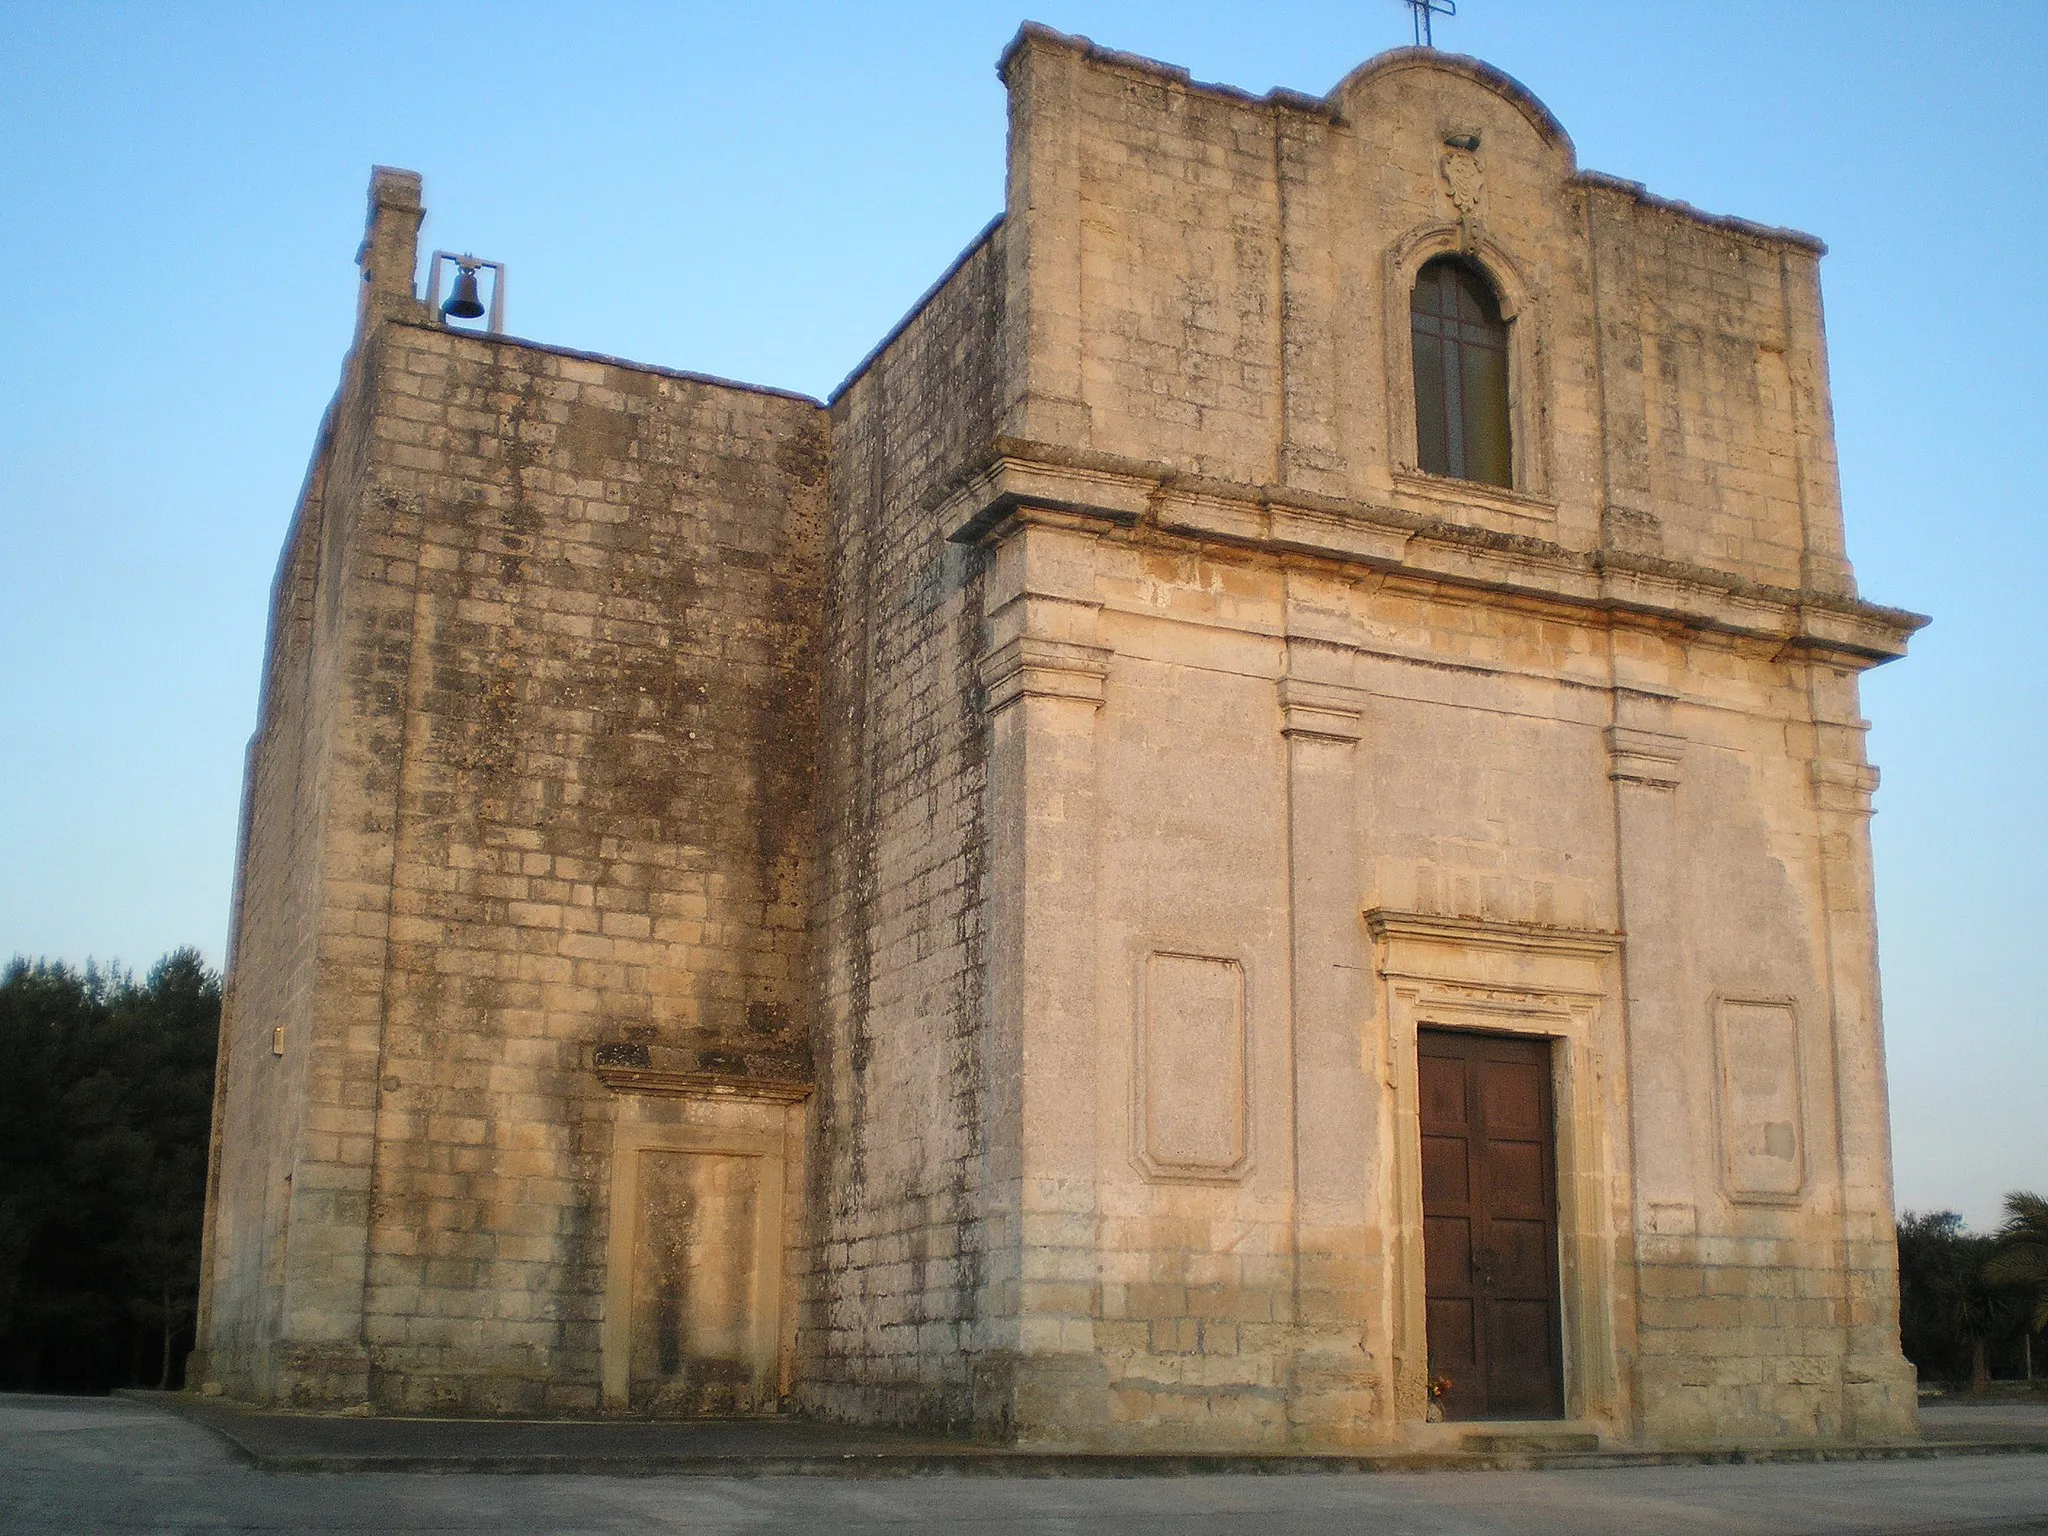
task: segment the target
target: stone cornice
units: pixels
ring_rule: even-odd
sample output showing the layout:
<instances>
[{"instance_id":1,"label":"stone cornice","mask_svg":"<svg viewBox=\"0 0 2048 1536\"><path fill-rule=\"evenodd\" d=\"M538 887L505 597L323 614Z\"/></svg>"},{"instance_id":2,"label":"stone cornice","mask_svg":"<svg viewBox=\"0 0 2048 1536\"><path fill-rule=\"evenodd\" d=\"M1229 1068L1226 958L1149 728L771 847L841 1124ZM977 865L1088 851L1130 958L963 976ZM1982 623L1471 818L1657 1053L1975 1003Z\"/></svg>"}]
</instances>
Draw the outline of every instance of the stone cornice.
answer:
<instances>
[{"instance_id":1,"label":"stone cornice","mask_svg":"<svg viewBox=\"0 0 2048 1536\"><path fill-rule=\"evenodd\" d=\"M1733 216L1713 214L1685 202L1653 194L1642 183L1595 171L1581 170L1573 177L1578 185L1595 192L1619 196L1645 208L1709 228L1749 239L1764 245L1793 247L1818 257L1828 254L1825 241L1807 232L1780 226L1771 226Z\"/></svg>"},{"instance_id":2,"label":"stone cornice","mask_svg":"<svg viewBox=\"0 0 2048 1536\"><path fill-rule=\"evenodd\" d=\"M502 348L596 364L605 367L719 389L780 398L825 410L827 403L800 392L631 360L506 334L469 331L446 323L422 302L414 301L409 309L385 316L389 323L412 330L425 331L458 345L465 344L481 352Z\"/></svg>"},{"instance_id":3,"label":"stone cornice","mask_svg":"<svg viewBox=\"0 0 2048 1536\"><path fill-rule=\"evenodd\" d=\"M1224 84L1194 81L1188 69L1133 53L1105 48L1086 37L1063 33L1044 24L1026 20L999 57L996 73L1008 87L1014 61L1030 48L1041 47L1076 55L1094 64L1149 78L1193 94L1248 107L1290 112L1335 123L1343 121L1333 100L1282 87L1260 95Z\"/></svg>"},{"instance_id":4,"label":"stone cornice","mask_svg":"<svg viewBox=\"0 0 2048 1536\"><path fill-rule=\"evenodd\" d=\"M1363 913L1368 931L1380 951L1377 968L1388 981L1484 988L1502 986L1590 998L1608 995L1611 984L1610 967L1620 951L1624 936L1618 932L1374 908ZM1544 965L1548 975L1531 974L1530 961Z\"/></svg>"},{"instance_id":5,"label":"stone cornice","mask_svg":"<svg viewBox=\"0 0 2048 1536\"><path fill-rule=\"evenodd\" d=\"M1195 81L1187 68L1129 52L1107 48L1086 37L1062 33L1041 23L1026 21L998 58L998 75L1009 85L1013 62L1029 49L1042 48L1077 56L1097 66L1117 70L1196 96L1337 126L1348 125L1343 102L1369 79L1416 68L1461 75L1495 92L1518 111L1546 144L1564 153L1571 168L1569 184L1615 196L1692 223L1767 245L1792 247L1821 257L1827 245L1813 234L1705 211L1688 203L1653 194L1641 183L1596 171L1578 169L1576 149L1556 116L1523 83L1482 59L1430 48L1401 47L1385 51L1361 63L1323 97L1280 86L1261 94L1222 83Z\"/></svg>"},{"instance_id":6,"label":"stone cornice","mask_svg":"<svg viewBox=\"0 0 2048 1536\"><path fill-rule=\"evenodd\" d=\"M1375 503L1324 497L1298 490L1203 479L1158 465L1044 444L998 439L989 458L933 495L934 510L949 539L971 543L1007 535L1009 525L1048 513L1085 520L1105 529L1137 530L1284 556L1306 556L1449 585L1775 642L1788 652L1857 670L1902 656L1910 636L1929 621L1923 616L1831 593L1770 586L1702 566L1615 550L1578 551L1530 536L1467 526Z\"/></svg>"},{"instance_id":7,"label":"stone cornice","mask_svg":"<svg viewBox=\"0 0 2048 1536\"><path fill-rule=\"evenodd\" d=\"M1553 526L1558 505L1554 499L1487 485L1472 484L1418 471L1396 470L1392 476L1397 490L1410 497L1450 508L1477 508L1503 518L1520 521L1524 527L1509 527L1505 532L1530 533L1539 538Z\"/></svg>"}]
</instances>

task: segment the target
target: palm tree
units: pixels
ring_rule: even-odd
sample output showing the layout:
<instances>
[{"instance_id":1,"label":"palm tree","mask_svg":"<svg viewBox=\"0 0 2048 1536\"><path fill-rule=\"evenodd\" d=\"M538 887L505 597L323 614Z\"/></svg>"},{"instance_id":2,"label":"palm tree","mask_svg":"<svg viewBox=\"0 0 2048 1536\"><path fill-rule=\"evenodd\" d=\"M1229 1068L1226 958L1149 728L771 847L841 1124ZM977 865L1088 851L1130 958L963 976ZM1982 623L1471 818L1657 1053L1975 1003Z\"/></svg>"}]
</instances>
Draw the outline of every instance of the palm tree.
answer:
<instances>
[{"instance_id":1,"label":"palm tree","mask_svg":"<svg viewBox=\"0 0 2048 1536\"><path fill-rule=\"evenodd\" d=\"M1967 1343L1971 1354L1970 1391L1983 1393L1990 1385L1988 1350L1992 1340L2006 1336L2020 1319L2015 1290L1993 1278L1990 1267L1997 1239L1966 1234L1957 1241L1936 1279L1937 1303L1953 1336Z\"/></svg>"},{"instance_id":2,"label":"palm tree","mask_svg":"<svg viewBox=\"0 0 2048 1536\"><path fill-rule=\"evenodd\" d=\"M1996 1251L1985 1266L1986 1278L1996 1285L2009 1288L2027 1298L2031 1306L2026 1325L2027 1338L2048 1326L2048 1200L2037 1194L2017 1190L2005 1196L2007 1218L1996 1237Z\"/></svg>"}]
</instances>

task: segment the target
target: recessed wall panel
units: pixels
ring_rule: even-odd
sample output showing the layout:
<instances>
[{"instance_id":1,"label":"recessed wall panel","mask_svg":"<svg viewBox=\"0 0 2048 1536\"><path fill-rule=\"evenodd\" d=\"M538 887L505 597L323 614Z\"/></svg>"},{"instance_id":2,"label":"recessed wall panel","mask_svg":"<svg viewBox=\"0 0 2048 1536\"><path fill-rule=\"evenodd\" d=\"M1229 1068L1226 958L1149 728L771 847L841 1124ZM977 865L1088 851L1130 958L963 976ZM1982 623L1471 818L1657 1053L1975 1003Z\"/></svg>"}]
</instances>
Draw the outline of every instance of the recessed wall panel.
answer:
<instances>
[{"instance_id":1,"label":"recessed wall panel","mask_svg":"<svg viewBox=\"0 0 2048 1536\"><path fill-rule=\"evenodd\" d=\"M1805 1184L1803 1131L1796 1014L1789 1003L1723 1000L1718 1004L1717 1037L1724 1173L1729 1194L1738 1199L1785 1200L1798 1197Z\"/></svg>"},{"instance_id":2,"label":"recessed wall panel","mask_svg":"<svg viewBox=\"0 0 2048 1536\"><path fill-rule=\"evenodd\" d=\"M1246 1022L1243 969L1234 959L1154 952L1146 958L1135 1120L1138 1162L1155 1177L1190 1179L1235 1178L1247 1168L1249 1159Z\"/></svg>"}]
</instances>

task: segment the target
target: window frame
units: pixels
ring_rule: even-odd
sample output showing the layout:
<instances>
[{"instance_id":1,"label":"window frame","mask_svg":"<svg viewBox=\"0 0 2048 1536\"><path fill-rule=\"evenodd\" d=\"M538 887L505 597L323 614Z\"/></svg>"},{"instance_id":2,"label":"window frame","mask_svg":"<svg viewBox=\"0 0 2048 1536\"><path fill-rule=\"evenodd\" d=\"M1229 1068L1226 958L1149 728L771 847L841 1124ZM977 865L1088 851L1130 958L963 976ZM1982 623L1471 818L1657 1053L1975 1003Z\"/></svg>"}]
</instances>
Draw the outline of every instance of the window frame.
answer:
<instances>
[{"instance_id":1,"label":"window frame","mask_svg":"<svg viewBox=\"0 0 2048 1536\"><path fill-rule=\"evenodd\" d=\"M1513 422L1508 389L1510 323L1499 314L1498 300L1485 273L1462 255L1437 255L1422 265L1410 293L1410 338L1418 465L1424 472L1509 490L1514 489ZM1442 466L1421 464L1424 443L1432 444Z\"/></svg>"},{"instance_id":2,"label":"window frame","mask_svg":"<svg viewBox=\"0 0 2048 1536\"><path fill-rule=\"evenodd\" d=\"M1389 462L1397 487L1436 503L1449 497L1498 508L1520 523L1531 517L1550 522L1557 510L1551 498L1548 392L1543 366L1542 315L1530 285L1504 251L1484 235L1457 224L1434 224L1412 232L1387 252L1383 309L1386 346ZM1414 287L1424 265L1440 256L1458 257L1483 276L1492 288L1507 335L1509 436L1511 488L1452 478L1419 468L1411 303Z\"/></svg>"}]
</instances>

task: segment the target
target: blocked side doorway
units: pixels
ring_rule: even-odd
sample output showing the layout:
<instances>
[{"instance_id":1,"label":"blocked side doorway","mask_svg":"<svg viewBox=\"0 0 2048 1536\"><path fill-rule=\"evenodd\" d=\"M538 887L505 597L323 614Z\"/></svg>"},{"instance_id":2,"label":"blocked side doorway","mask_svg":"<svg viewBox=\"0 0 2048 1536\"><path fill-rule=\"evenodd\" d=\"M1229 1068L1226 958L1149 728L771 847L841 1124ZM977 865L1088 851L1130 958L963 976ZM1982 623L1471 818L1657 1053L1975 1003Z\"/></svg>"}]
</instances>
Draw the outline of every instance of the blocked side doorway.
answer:
<instances>
[{"instance_id":1,"label":"blocked side doorway","mask_svg":"<svg viewBox=\"0 0 2048 1536\"><path fill-rule=\"evenodd\" d=\"M613 1139L605 1312L602 1328L603 1401L607 1410L662 1416L726 1416L774 1413L786 1389L786 1347L790 1326L784 1283L791 1219L785 1204L787 1153L800 1144L784 1103L700 1102L678 1095L623 1094Z\"/></svg>"},{"instance_id":2,"label":"blocked side doorway","mask_svg":"<svg viewBox=\"0 0 2048 1536\"><path fill-rule=\"evenodd\" d=\"M774 1306L780 1212L765 1209L778 1195L765 1157L645 1149L640 1154L639 1193L631 1291L630 1408L666 1415L742 1415L772 1412L776 1405Z\"/></svg>"},{"instance_id":3,"label":"blocked side doorway","mask_svg":"<svg viewBox=\"0 0 2048 1536\"><path fill-rule=\"evenodd\" d=\"M1556 1146L1550 1060L1550 1040L1424 1027L1417 1035L1427 1337L1431 1377L1451 1380L1441 1401L1446 1419L1558 1418L1564 1415L1559 1292Z\"/></svg>"}]
</instances>

